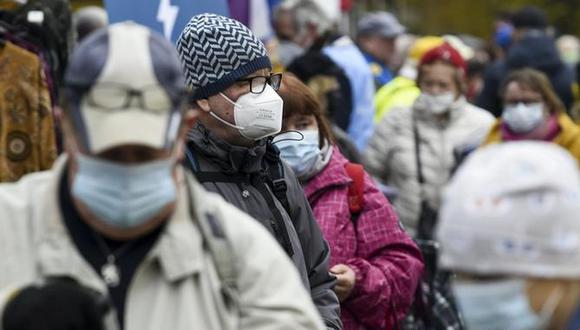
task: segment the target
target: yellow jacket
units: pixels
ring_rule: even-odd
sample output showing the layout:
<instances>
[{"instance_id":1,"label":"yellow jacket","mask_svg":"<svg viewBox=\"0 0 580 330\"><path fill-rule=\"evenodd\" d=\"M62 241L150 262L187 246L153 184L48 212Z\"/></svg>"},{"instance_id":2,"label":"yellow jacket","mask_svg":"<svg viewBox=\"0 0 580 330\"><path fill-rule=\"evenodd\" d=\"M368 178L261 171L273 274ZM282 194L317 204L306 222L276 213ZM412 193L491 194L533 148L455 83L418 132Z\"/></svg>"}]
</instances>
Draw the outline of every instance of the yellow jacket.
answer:
<instances>
[{"instance_id":1,"label":"yellow jacket","mask_svg":"<svg viewBox=\"0 0 580 330\"><path fill-rule=\"evenodd\" d=\"M375 111L374 122L377 123L381 122L382 118L394 107L410 107L413 103L420 93L420 89L416 85L415 81L402 76L398 76L388 83L380 88L377 92L374 99L375 107Z\"/></svg>"},{"instance_id":2,"label":"yellow jacket","mask_svg":"<svg viewBox=\"0 0 580 330\"><path fill-rule=\"evenodd\" d=\"M580 127L572 121L568 115L564 113L560 113L557 118L560 129L560 133L554 138L553 142L566 149L580 162ZM498 143L503 141L501 134L501 119L498 119L491 129L484 144Z\"/></svg>"}]
</instances>

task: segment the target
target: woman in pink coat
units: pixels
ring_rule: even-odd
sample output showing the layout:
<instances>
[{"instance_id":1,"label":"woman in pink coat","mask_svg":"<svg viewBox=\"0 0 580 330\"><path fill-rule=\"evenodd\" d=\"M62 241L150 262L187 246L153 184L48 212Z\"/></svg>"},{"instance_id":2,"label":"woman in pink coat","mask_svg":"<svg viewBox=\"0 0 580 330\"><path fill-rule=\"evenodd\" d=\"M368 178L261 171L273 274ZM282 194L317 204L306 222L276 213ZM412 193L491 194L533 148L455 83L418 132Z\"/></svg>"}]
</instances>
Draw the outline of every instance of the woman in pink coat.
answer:
<instances>
[{"instance_id":1,"label":"woman in pink coat","mask_svg":"<svg viewBox=\"0 0 580 330\"><path fill-rule=\"evenodd\" d=\"M392 207L366 172L361 171L361 180L353 180L346 168L348 162L333 143L329 126L314 95L294 76L285 74L279 93L284 101L284 117L283 126L285 131L299 131L300 134L289 132L276 137L275 142L280 150L282 158L291 166L302 183L313 211L331 250L330 270L337 278L336 292L341 302L344 329L394 329L396 322L404 317L413 300L415 290L423 269L422 257L417 247L402 228ZM349 193L351 197L362 196L361 211L355 211L349 201ZM362 188L362 194L354 193L358 188Z\"/></svg>"}]
</instances>

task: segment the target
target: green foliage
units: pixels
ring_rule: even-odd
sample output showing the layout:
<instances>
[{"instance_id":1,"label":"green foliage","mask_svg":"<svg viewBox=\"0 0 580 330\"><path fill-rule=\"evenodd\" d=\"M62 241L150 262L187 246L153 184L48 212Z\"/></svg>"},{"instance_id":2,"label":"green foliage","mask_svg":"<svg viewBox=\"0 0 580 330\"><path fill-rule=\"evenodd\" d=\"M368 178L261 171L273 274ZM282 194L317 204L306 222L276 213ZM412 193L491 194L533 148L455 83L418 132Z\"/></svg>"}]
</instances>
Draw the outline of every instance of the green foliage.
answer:
<instances>
[{"instance_id":1,"label":"green foliage","mask_svg":"<svg viewBox=\"0 0 580 330\"><path fill-rule=\"evenodd\" d=\"M494 21L498 12L514 10L526 5L535 5L545 10L550 23L556 28L557 34L572 34L580 36L580 12L578 8L580 4L579 0L390 0L384 1L368 0L359 2L362 10L386 9L393 11L411 32L422 34L466 33L485 38L489 38L493 30Z\"/></svg>"}]
</instances>

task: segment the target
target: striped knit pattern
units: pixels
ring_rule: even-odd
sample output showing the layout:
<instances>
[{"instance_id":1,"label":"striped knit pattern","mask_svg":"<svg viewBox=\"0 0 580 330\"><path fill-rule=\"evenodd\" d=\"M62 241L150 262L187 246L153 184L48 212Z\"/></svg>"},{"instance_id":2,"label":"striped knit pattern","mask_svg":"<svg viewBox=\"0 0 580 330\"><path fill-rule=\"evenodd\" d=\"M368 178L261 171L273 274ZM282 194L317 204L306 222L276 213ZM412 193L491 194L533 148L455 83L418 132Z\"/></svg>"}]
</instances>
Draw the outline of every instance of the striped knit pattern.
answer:
<instances>
[{"instance_id":1,"label":"striped knit pattern","mask_svg":"<svg viewBox=\"0 0 580 330\"><path fill-rule=\"evenodd\" d=\"M247 27L235 20L215 14L201 14L193 17L182 32L177 42L177 50L181 59L187 81L194 93L194 99L204 98L216 94L232 85L236 80L263 68L271 68L271 64L263 44Z\"/></svg>"}]
</instances>

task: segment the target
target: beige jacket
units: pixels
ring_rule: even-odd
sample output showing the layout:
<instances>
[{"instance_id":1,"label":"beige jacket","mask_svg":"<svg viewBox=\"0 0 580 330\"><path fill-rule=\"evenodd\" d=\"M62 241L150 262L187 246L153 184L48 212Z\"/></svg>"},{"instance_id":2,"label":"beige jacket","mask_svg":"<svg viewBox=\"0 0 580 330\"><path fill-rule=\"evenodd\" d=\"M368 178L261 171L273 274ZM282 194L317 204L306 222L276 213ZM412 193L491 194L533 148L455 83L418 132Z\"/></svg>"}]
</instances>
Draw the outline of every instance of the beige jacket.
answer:
<instances>
[{"instance_id":1,"label":"beige jacket","mask_svg":"<svg viewBox=\"0 0 580 330\"><path fill-rule=\"evenodd\" d=\"M486 111L467 103L462 96L454 103L450 111L449 119L443 122L438 122L432 113L426 109L418 108L415 102L412 108L396 108L387 114L376 128L365 153L365 164L369 172L383 183L394 187L398 190L399 194L394 204L402 222L410 234L414 235L419 217L421 196L425 196L431 206L438 210L440 203L440 192L449 179L451 171L455 164L454 149L462 149L478 145L482 142L494 121L494 117ZM423 173L426 183L422 189L418 183L412 118L415 113L420 139L420 148Z\"/></svg>"},{"instance_id":2,"label":"beige jacket","mask_svg":"<svg viewBox=\"0 0 580 330\"><path fill-rule=\"evenodd\" d=\"M126 298L125 330L201 329L324 329L322 322L292 263L271 236L259 223L213 194L207 192L197 184L191 187L195 216L205 216L209 213L221 221L225 233L230 239L238 266L237 284L240 310L232 310L224 304L219 288L220 283L211 255L202 246L201 236L188 211L189 200L185 184L184 173L180 171L177 208L156 244L136 271ZM31 284L51 275L69 275L85 285L105 293L106 285L76 249L63 224L58 202L58 184L67 159L60 158L52 171L28 175L17 183L0 185L0 252L0 305L5 303L13 288Z\"/></svg>"}]
</instances>

